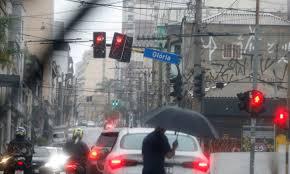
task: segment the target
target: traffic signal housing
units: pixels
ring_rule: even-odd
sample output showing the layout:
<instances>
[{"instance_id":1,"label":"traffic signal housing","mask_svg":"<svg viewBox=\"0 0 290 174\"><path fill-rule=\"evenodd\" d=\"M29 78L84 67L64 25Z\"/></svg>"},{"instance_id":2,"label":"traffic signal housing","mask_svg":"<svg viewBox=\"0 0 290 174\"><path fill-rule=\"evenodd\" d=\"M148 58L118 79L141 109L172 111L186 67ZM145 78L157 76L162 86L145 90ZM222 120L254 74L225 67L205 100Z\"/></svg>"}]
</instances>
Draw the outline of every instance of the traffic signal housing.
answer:
<instances>
[{"instance_id":1,"label":"traffic signal housing","mask_svg":"<svg viewBox=\"0 0 290 174\"><path fill-rule=\"evenodd\" d=\"M123 53L122 56L120 60L120 62L125 62L129 63L131 58L132 49L133 41L133 37L126 36L126 40Z\"/></svg>"},{"instance_id":2,"label":"traffic signal housing","mask_svg":"<svg viewBox=\"0 0 290 174\"><path fill-rule=\"evenodd\" d=\"M203 73L201 73L197 75L194 78L194 92L195 96L199 98L204 96L204 77Z\"/></svg>"},{"instance_id":3,"label":"traffic signal housing","mask_svg":"<svg viewBox=\"0 0 290 174\"><path fill-rule=\"evenodd\" d=\"M128 37L127 35L119 33L115 33L113 39L111 49L109 55L109 57L117 60L121 62L130 62L131 55L133 42L133 37Z\"/></svg>"},{"instance_id":4,"label":"traffic signal housing","mask_svg":"<svg viewBox=\"0 0 290 174\"><path fill-rule=\"evenodd\" d=\"M183 91L182 86L183 84L182 77L179 73L175 78L170 79L170 83L173 84L173 90L170 94L170 96L175 97L178 101L182 100L182 95L183 97L182 93Z\"/></svg>"},{"instance_id":5,"label":"traffic signal housing","mask_svg":"<svg viewBox=\"0 0 290 174\"><path fill-rule=\"evenodd\" d=\"M264 111L265 110L264 105L265 99L264 95L261 91L255 90L250 90L252 91L248 91L241 93L237 94L239 101L238 105L240 110L244 110L249 113L256 114L258 114Z\"/></svg>"},{"instance_id":6,"label":"traffic signal housing","mask_svg":"<svg viewBox=\"0 0 290 174\"><path fill-rule=\"evenodd\" d=\"M275 112L274 118L273 122L274 120L274 124L279 128L282 129L286 129L290 126L288 125L289 115L288 110L284 107L278 107Z\"/></svg>"},{"instance_id":7,"label":"traffic signal housing","mask_svg":"<svg viewBox=\"0 0 290 174\"><path fill-rule=\"evenodd\" d=\"M104 32L94 32L93 35L93 54L94 58L105 58L106 56L106 33Z\"/></svg>"},{"instance_id":8,"label":"traffic signal housing","mask_svg":"<svg viewBox=\"0 0 290 174\"><path fill-rule=\"evenodd\" d=\"M243 110L248 111L248 107L249 95L249 91L246 92L237 94L237 96L239 100L239 101L238 105L240 110Z\"/></svg>"}]
</instances>

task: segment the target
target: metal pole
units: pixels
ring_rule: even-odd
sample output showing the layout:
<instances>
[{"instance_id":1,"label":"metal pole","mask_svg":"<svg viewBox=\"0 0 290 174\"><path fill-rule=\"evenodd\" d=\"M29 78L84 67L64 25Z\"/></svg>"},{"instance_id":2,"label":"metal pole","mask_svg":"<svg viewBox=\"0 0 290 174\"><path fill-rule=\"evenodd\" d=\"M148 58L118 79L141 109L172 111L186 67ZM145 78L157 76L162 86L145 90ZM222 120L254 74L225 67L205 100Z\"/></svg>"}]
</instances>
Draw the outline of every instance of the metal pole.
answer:
<instances>
[{"instance_id":1,"label":"metal pole","mask_svg":"<svg viewBox=\"0 0 290 174\"><path fill-rule=\"evenodd\" d=\"M163 74L162 71L163 65L162 67L162 62L158 62L158 67L159 65L158 70L159 68L158 72L159 76L158 83L159 81L158 87L159 85L159 90L158 97L159 95L158 102L159 100L158 105L160 108L163 104L163 98L162 100L163 96L162 94L163 90L162 91L163 87L163 82L162 84L163 78L162 79Z\"/></svg>"},{"instance_id":2,"label":"metal pole","mask_svg":"<svg viewBox=\"0 0 290 174\"><path fill-rule=\"evenodd\" d=\"M7 120L6 124L7 122L6 126L7 125L6 129L7 127L6 131L7 131L6 137L6 141L5 143L11 142L10 141L12 137L11 136L12 119L11 113L12 111L11 112L12 106L12 101L11 103L12 97L13 96L9 96L11 97L8 102L9 102L8 108L9 106L7 113Z\"/></svg>"},{"instance_id":3,"label":"metal pole","mask_svg":"<svg viewBox=\"0 0 290 174\"><path fill-rule=\"evenodd\" d=\"M290 68L289 64L290 60L290 51L288 48L288 55L287 53L288 61L288 69L287 67L288 75L288 86L287 97L288 113L290 110ZM286 174L288 174L289 170L289 147L288 143L290 135L290 128L289 130L290 123L290 119L288 119L288 130L287 135L286 150Z\"/></svg>"},{"instance_id":4,"label":"metal pole","mask_svg":"<svg viewBox=\"0 0 290 174\"><path fill-rule=\"evenodd\" d=\"M194 77L201 74L202 73L201 66L201 45L202 45L200 37L194 37L194 44L193 48L194 52L193 58L194 66ZM194 33L201 33L202 15L202 0L196 0L195 11L195 20ZM194 101L194 105L193 107L196 111L200 112L201 110L201 101L199 97L196 97Z\"/></svg>"},{"instance_id":5,"label":"metal pole","mask_svg":"<svg viewBox=\"0 0 290 174\"><path fill-rule=\"evenodd\" d=\"M78 81L76 77L75 79L75 84L74 89L75 87L74 92L74 97L73 112L73 121L74 125L75 125L77 118L77 113L76 115L77 111L77 106L76 108L77 100L77 87Z\"/></svg>"},{"instance_id":6,"label":"metal pole","mask_svg":"<svg viewBox=\"0 0 290 174\"><path fill-rule=\"evenodd\" d=\"M148 76L147 71L145 71L144 74L144 95L145 109L145 114L148 110L148 83L147 74Z\"/></svg>"},{"instance_id":7,"label":"metal pole","mask_svg":"<svg viewBox=\"0 0 290 174\"><path fill-rule=\"evenodd\" d=\"M171 65L170 63L166 63L166 80L165 78L166 82L166 95L165 100L166 98L166 104L168 105L170 102L170 79L169 81L170 75ZM170 37L167 41L167 52L171 52L171 44Z\"/></svg>"},{"instance_id":8,"label":"metal pole","mask_svg":"<svg viewBox=\"0 0 290 174\"><path fill-rule=\"evenodd\" d=\"M256 18L255 37L255 44L254 51L253 70L253 89L257 89L257 80L258 70L258 66L259 60L258 62L259 56L258 50L259 51L258 45L259 47L259 18L260 4L260 0L256 0ZM253 115L251 115L251 143L250 162L250 174L254 174L255 158L255 151L256 137L255 132L256 134L256 118L253 117Z\"/></svg>"},{"instance_id":9,"label":"metal pole","mask_svg":"<svg viewBox=\"0 0 290 174\"><path fill-rule=\"evenodd\" d=\"M250 174L254 174L254 170L255 156L255 144L256 140L255 140L256 124L256 120L255 118L251 118L251 145L250 160Z\"/></svg>"}]
</instances>

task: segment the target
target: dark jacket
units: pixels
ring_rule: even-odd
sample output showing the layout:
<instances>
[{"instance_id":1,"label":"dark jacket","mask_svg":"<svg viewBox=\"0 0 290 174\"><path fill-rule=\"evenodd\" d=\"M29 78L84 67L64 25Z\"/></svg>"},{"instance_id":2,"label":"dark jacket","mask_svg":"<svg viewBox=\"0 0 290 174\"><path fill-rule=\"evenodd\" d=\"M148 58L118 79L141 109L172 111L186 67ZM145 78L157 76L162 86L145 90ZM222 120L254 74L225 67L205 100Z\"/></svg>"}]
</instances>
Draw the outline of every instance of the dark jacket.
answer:
<instances>
[{"instance_id":1,"label":"dark jacket","mask_svg":"<svg viewBox=\"0 0 290 174\"><path fill-rule=\"evenodd\" d=\"M17 155L22 155L30 162L31 162L34 151L34 148L32 143L27 139L23 137L17 137L11 141L8 146L7 152L8 154ZM23 150L26 149L25 151Z\"/></svg>"},{"instance_id":2,"label":"dark jacket","mask_svg":"<svg viewBox=\"0 0 290 174\"><path fill-rule=\"evenodd\" d=\"M88 147L83 141L79 141L76 143L75 144L74 140L69 140L69 141L65 143L64 148L63 148L66 153L70 156L70 159L78 162L84 165L85 164L86 164L87 159L89 152L90 151Z\"/></svg>"}]
</instances>

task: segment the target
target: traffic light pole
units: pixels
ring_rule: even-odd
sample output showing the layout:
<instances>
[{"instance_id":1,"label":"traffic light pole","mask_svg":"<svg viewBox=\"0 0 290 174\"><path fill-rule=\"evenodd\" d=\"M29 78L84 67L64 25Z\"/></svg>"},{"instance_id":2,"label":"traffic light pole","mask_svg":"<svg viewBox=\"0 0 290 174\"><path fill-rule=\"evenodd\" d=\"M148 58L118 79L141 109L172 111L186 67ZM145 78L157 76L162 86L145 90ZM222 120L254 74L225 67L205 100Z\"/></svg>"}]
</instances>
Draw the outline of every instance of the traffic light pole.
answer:
<instances>
[{"instance_id":1,"label":"traffic light pole","mask_svg":"<svg viewBox=\"0 0 290 174\"><path fill-rule=\"evenodd\" d=\"M259 51L258 45L259 47L259 18L260 4L260 0L256 0L256 17L255 36L255 44L254 51L253 70L253 90L257 89L257 80L258 70L258 66L259 60L258 62L259 56L258 50ZM256 135L256 119L252 112L251 117L251 143L250 162L250 174L254 174L255 158L255 153Z\"/></svg>"},{"instance_id":2,"label":"traffic light pole","mask_svg":"<svg viewBox=\"0 0 290 174\"><path fill-rule=\"evenodd\" d=\"M288 142L290 135L290 130L289 125L290 127L290 120L288 116L288 130L287 134L289 134L285 137L287 137L286 146L286 174L288 174L289 166L288 168L289 162L289 156L288 158L289 152L289 147ZM289 65L287 70L288 72L288 84L287 99L288 113L290 110L290 67ZM290 61L290 51L288 48L288 55L287 53L288 61L289 63ZM289 113L288 114L289 116Z\"/></svg>"},{"instance_id":3,"label":"traffic light pole","mask_svg":"<svg viewBox=\"0 0 290 174\"><path fill-rule=\"evenodd\" d=\"M252 117L251 120L251 145L250 160L250 174L254 174L254 170L255 158L255 149L256 137L255 132L256 134L256 118L253 118L253 114L251 117Z\"/></svg>"}]
</instances>

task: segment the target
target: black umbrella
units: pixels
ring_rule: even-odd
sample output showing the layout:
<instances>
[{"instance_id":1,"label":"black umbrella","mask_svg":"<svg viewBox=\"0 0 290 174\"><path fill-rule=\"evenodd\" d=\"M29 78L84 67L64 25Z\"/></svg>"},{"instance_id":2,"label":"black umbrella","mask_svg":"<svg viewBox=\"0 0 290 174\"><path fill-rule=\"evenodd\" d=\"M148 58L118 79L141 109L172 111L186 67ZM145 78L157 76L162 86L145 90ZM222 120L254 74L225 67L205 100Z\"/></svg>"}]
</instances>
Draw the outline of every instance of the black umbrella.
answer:
<instances>
[{"instance_id":1,"label":"black umbrella","mask_svg":"<svg viewBox=\"0 0 290 174\"><path fill-rule=\"evenodd\" d=\"M164 107L154 110L145 115L146 121L145 119L145 123L151 126L159 126L166 129L189 134L195 136L213 138L217 138L218 136L216 131L212 125L206 117L199 113L194 111L174 106L164 106Z\"/></svg>"}]
</instances>

